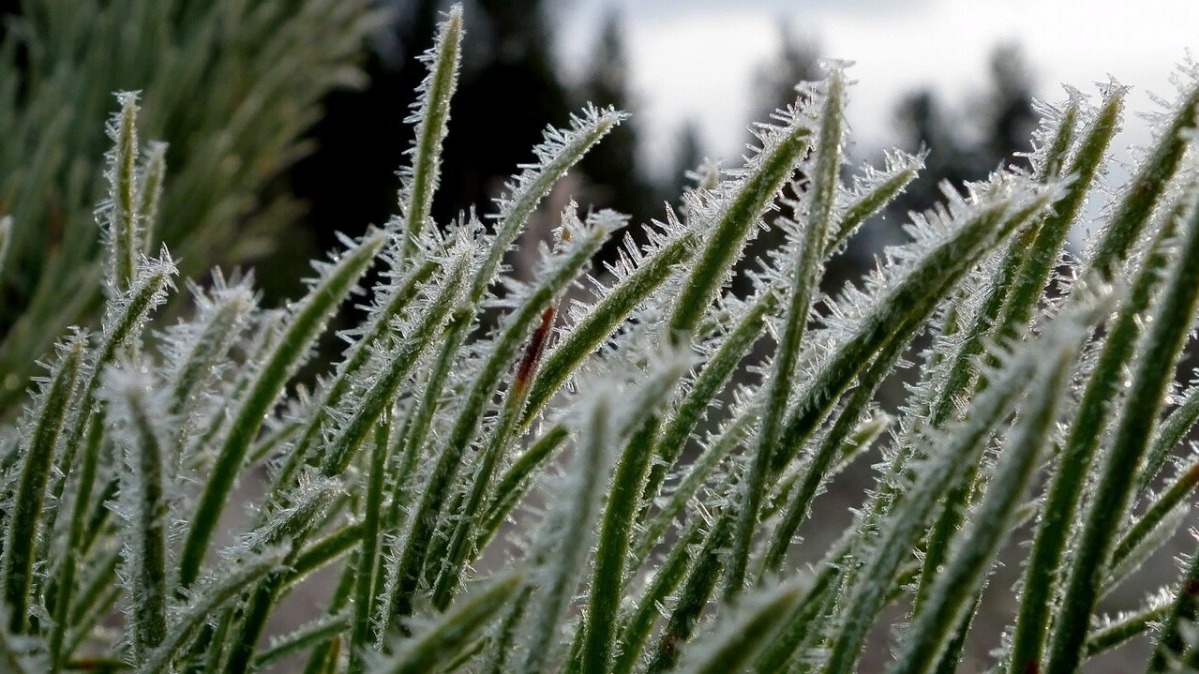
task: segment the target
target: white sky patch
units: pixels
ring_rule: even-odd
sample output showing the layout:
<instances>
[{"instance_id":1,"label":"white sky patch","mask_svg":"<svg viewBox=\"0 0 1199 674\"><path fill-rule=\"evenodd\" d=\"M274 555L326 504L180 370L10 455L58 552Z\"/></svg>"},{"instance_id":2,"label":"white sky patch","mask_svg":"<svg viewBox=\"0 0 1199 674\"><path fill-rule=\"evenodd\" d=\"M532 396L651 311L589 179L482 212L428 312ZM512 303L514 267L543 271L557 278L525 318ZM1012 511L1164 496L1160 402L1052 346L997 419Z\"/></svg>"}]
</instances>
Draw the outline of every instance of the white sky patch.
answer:
<instances>
[{"instance_id":1,"label":"white sky patch","mask_svg":"<svg viewBox=\"0 0 1199 674\"><path fill-rule=\"evenodd\" d=\"M1094 82L1107 81L1109 74L1134 88L1127 105L1130 112L1154 110L1147 92L1175 97L1169 75L1190 49L1199 59L1199 0L991 0L903 2L896 0L855 0L850 2L759 0L726 3L703 0L583 0L561 8L562 54L576 69L585 63L606 8L617 7L624 20L637 117L650 166L659 173L669 167L681 124L688 119L699 125L707 154L732 160L743 151L752 104L752 75L779 51L780 21L788 20L798 36L815 38L826 57L852 61L849 119L860 154L893 142L895 104L903 94L929 86L956 112L984 94L989 80L988 59L995 46L1018 43L1034 78L1036 95L1052 102L1063 99L1060 83L1068 83L1087 93L1096 93ZM1118 147L1147 141L1147 131L1137 117L1128 115Z\"/></svg>"}]
</instances>

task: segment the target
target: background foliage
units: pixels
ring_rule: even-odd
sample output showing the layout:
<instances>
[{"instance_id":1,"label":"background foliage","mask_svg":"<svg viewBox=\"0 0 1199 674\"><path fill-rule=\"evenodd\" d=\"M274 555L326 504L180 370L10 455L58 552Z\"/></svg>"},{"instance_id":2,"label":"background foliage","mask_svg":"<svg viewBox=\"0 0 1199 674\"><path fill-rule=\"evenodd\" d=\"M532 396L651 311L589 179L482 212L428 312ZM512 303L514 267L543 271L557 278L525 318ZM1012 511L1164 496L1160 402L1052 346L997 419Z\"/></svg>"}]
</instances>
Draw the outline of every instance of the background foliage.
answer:
<instances>
[{"instance_id":1,"label":"background foliage","mask_svg":"<svg viewBox=\"0 0 1199 674\"><path fill-rule=\"evenodd\" d=\"M320 117L319 103L330 89L364 82L355 65L372 18L360 3L319 0L289 0L268 3L163 1L41 0L7 5L0 42L0 133L5 139L0 154L0 211L14 217L0 287L0 370L0 408L10 412L34 366L66 326L94 318L102 303L94 208L104 191L100 167L107 141L95 121L108 115L114 91L143 90L147 106L140 132L167 144L146 148L173 166L162 202L154 205L160 227L146 236L147 252L167 241L190 277L218 262L231 263L261 258L275 247L279 232L298 217L298 202L276 182L290 164L309 150L301 136Z\"/></svg>"}]
</instances>

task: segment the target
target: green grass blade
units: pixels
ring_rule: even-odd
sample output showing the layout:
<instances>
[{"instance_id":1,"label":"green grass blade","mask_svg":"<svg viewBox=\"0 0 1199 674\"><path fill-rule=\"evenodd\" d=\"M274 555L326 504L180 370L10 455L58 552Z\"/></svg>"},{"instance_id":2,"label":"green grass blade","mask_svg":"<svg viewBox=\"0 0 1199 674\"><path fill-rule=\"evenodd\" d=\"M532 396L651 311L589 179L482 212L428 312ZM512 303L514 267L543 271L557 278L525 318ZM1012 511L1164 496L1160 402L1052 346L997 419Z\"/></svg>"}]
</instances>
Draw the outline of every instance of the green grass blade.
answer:
<instances>
[{"instance_id":1,"label":"green grass blade","mask_svg":"<svg viewBox=\"0 0 1199 674\"><path fill-rule=\"evenodd\" d=\"M643 531L639 533L632 555L633 564L639 565L645 561L678 516L686 510L705 483L712 479L722 479L716 470L739 446L749 434L751 424L757 420L750 410L746 410L723 428L719 437L709 445L689 468L681 481L658 511L647 520L641 515L638 519L645 522ZM648 515L647 504L643 504L643 511Z\"/></svg>"},{"instance_id":2,"label":"green grass blade","mask_svg":"<svg viewBox=\"0 0 1199 674\"><path fill-rule=\"evenodd\" d=\"M608 491L593 572L589 585L590 592L584 614L586 622L585 637L582 648L582 671L586 674L605 674L612 660L615 646L616 619L624 589L623 584L634 515L640 500L645 471L649 463L658 426L657 420L653 417L649 422L635 432L618 459L611 487Z\"/></svg>"},{"instance_id":3,"label":"green grass blade","mask_svg":"<svg viewBox=\"0 0 1199 674\"><path fill-rule=\"evenodd\" d=\"M57 444L70 414L70 404L80 377L87 346L86 333L78 333L59 348L59 361L41 392L37 415L30 429L28 444L24 449L17 486L9 513L0 576L2 580L4 605L9 615L8 631L19 635L26 631L34 563L36 556L35 544L40 538L39 525Z\"/></svg>"},{"instance_id":4,"label":"green grass blade","mask_svg":"<svg viewBox=\"0 0 1199 674\"><path fill-rule=\"evenodd\" d=\"M1106 278L1110 278L1119 262L1125 259L1139 234L1148 223L1153 209L1182 163L1182 159L1190 143L1186 140L1186 131L1195 129L1199 121L1199 82L1192 81L1191 88L1175 108L1173 120L1161 133L1157 144L1132 178L1116 212L1110 220L1088 262L1090 268L1096 270Z\"/></svg>"},{"instance_id":5,"label":"green grass blade","mask_svg":"<svg viewBox=\"0 0 1199 674\"><path fill-rule=\"evenodd\" d=\"M1092 630L1088 635L1085 655L1088 659L1117 648L1134 638L1151 631L1155 626L1160 625L1169 617L1172 606L1170 602L1152 601L1145 607L1121 616L1115 620L1111 620L1101 627Z\"/></svg>"},{"instance_id":6,"label":"green grass blade","mask_svg":"<svg viewBox=\"0 0 1199 674\"><path fill-rule=\"evenodd\" d=\"M987 290L988 294L961 346L956 352L947 377L932 406L931 421L935 426L945 423L955 408L954 401L965 394L976 375L977 358L985 338L1003 341L1018 339L1025 331L1042 298L1045 286L1059 258L1061 247L1092 185L1111 139L1119 123L1125 88L1111 87L1105 94L1105 99L1069 168L1072 179L1065 189L1064 196L1040 222L1020 233L1010 245ZM970 478L959 493L950 495L945 508L925 547L924 564L916 603L918 607L923 603L948 550L949 539L962 525L964 510L975 481ZM1055 179L1064 163L1079 112L1077 97L1073 97L1058 122L1051 144L1039 159L1038 180L1044 182ZM985 379L974 383L975 387L986 386Z\"/></svg>"},{"instance_id":7,"label":"green grass blade","mask_svg":"<svg viewBox=\"0 0 1199 674\"><path fill-rule=\"evenodd\" d=\"M1192 262L1199 257L1199 208L1191 191L1192 210L1178 249L1178 261L1168 273L1163 295L1145 339L1128 394L1087 515L1067 577L1064 599L1051 636L1048 671L1068 673L1074 671L1083 649L1091 613L1099 597L1118 528L1122 522L1135 487L1135 480L1130 480L1143 458L1173 378L1175 362L1188 337L1199 299L1199 266ZM1198 89L1194 101L1199 105Z\"/></svg>"},{"instance_id":8,"label":"green grass blade","mask_svg":"<svg viewBox=\"0 0 1199 674\"><path fill-rule=\"evenodd\" d=\"M675 668L679 659L681 645L689 640L694 633L701 615L715 590L721 574L723 551L729 543L734 520L733 514L726 509L718 513L706 532L702 546L691 561L686 580L667 621L661 632L646 669L647 674L658 674Z\"/></svg>"},{"instance_id":9,"label":"green grass blade","mask_svg":"<svg viewBox=\"0 0 1199 674\"><path fill-rule=\"evenodd\" d=\"M252 291L245 285L226 286L223 277L218 274L213 277L214 290L210 299L198 286L191 286L199 311L191 334L181 335L182 344L174 343L168 348L179 353L167 355L177 361L176 371L172 373L171 390L167 413L174 417L183 415L193 397L220 366L229 349L246 324L255 304Z\"/></svg>"},{"instance_id":10,"label":"green grass blade","mask_svg":"<svg viewBox=\"0 0 1199 674\"><path fill-rule=\"evenodd\" d=\"M1169 219L1158 233L1114 324L1110 328L1098 361L1087 383L1053 474L1022 583L1022 594L1008 670L1009 674L1020 674L1041 661L1047 637L1052 598L1066 547L1072 537L1070 529L1073 524L1101 437L1095 430L1105 428L1115 411L1107 402L1119 391L1124 378L1123 370L1133 356L1136 336L1140 323L1137 317L1143 313L1160 287L1163 271L1170 260L1168 246L1176 231L1173 220Z\"/></svg>"},{"instance_id":11,"label":"green grass blade","mask_svg":"<svg viewBox=\"0 0 1199 674\"><path fill-rule=\"evenodd\" d=\"M1058 192L1052 188L1041 190L1030 187L1028 196L1017 201L980 204L948 238L931 250L862 317L854 334L848 337L815 375L788 418L779 442L780 451L772 457L772 473L776 474L793 459L833 403L878 351L894 339L907 339L930 315L954 284L983 254L1053 203Z\"/></svg>"},{"instance_id":12,"label":"green grass blade","mask_svg":"<svg viewBox=\"0 0 1199 674\"><path fill-rule=\"evenodd\" d=\"M108 247L107 282L111 292L117 294L125 292L132 286L137 266L137 259L142 249L136 209L139 189L135 170L138 153L137 126L137 93L125 92L116 95L121 109L110 121L107 130L114 146L107 156L108 166L104 174L109 184L108 201L101 207Z\"/></svg>"},{"instance_id":13,"label":"green grass blade","mask_svg":"<svg viewBox=\"0 0 1199 674\"><path fill-rule=\"evenodd\" d=\"M1136 498L1141 498L1146 494L1152 482L1158 475L1170 455L1180 444L1199 420L1199 386L1192 385L1183 401L1170 413L1159 427L1146 458L1145 464L1138 476Z\"/></svg>"},{"instance_id":14,"label":"green grass blade","mask_svg":"<svg viewBox=\"0 0 1199 674\"><path fill-rule=\"evenodd\" d=\"M0 277L2 277L7 265L8 252L11 246L13 233L13 221L11 216L6 215L0 218Z\"/></svg>"},{"instance_id":15,"label":"green grass blade","mask_svg":"<svg viewBox=\"0 0 1199 674\"><path fill-rule=\"evenodd\" d=\"M420 321L406 330L407 334L377 373L369 389L356 398L352 418L338 433L334 441L325 448L320 467L322 474L331 477L341 474L350 463L354 455L385 410L393 404L398 390L420 357L440 334L451 311L460 302L470 258L464 251L440 281L440 293L430 303Z\"/></svg>"},{"instance_id":16,"label":"green grass blade","mask_svg":"<svg viewBox=\"0 0 1199 674\"><path fill-rule=\"evenodd\" d=\"M402 256L408 259L416 249L416 240L428 220L440 172L442 144L448 132L450 102L457 85L462 36L462 5L454 5L440 26L432 48L421 58L428 66L428 73L418 89L418 100L409 121L416 124L416 140L409 151L412 156L412 164L401 171L402 186L399 200L404 236Z\"/></svg>"},{"instance_id":17,"label":"green grass blade","mask_svg":"<svg viewBox=\"0 0 1199 674\"><path fill-rule=\"evenodd\" d=\"M967 467L976 461L992 429L1006 417L1035 368L1036 360L1027 354L1007 365L1002 378L976 398L962 425L944 439L945 445L926 460L922 468L915 471L915 481L886 522L880 523L879 540L868 553L859 577L870 581L854 583L839 612L845 622L834 636L826 669L829 674L848 674L853 671L868 632L885 600L885 591L899 566L911 552L927 524L927 520L940 496L963 477Z\"/></svg>"},{"instance_id":18,"label":"green grass blade","mask_svg":"<svg viewBox=\"0 0 1199 674\"><path fill-rule=\"evenodd\" d=\"M1190 628L1199 618L1199 554L1194 554L1185 573L1174 594L1174 600L1170 606L1168 615L1160 630L1149 664L1146 670L1147 674L1179 671L1173 662L1187 655L1186 651L1194 637L1188 634Z\"/></svg>"},{"instance_id":19,"label":"green grass blade","mask_svg":"<svg viewBox=\"0 0 1199 674\"><path fill-rule=\"evenodd\" d=\"M390 605L395 618L410 615L414 592L427 564L433 533L462 463L462 459L482 417L506 370L512 366L521 345L528 337L542 314L577 276L610 232L613 221L605 219L593 220L591 230L575 232L570 245L504 324L466 394L448 437L440 446L434 467L423 487L420 499L410 519L411 527L397 562L397 581Z\"/></svg>"},{"instance_id":20,"label":"green grass blade","mask_svg":"<svg viewBox=\"0 0 1199 674\"><path fill-rule=\"evenodd\" d=\"M138 671L144 674L157 674L168 670L170 664L192 635L210 619L223 604L251 587L269 573L279 568L287 553L283 550L272 550L247 559L222 575L220 579L197 588L192 601L174 619L161 644L149 654Z\"/></svg>"},{"instance_id":21,"label":"green grass blade","mask_svg":"<svg viewBox=\"0 0 1199 674\"><path fill-rule=\"evenodd\" d=\"M167 625L167 603L172 590L168 583L166 568L167 528L172 514L166 497L167 481L165 475L162 437L155 420L163 418L161 410L148 395L150 379L138 372L140 366L131 365L126 369L108 371L104 385L110 406L110 420L119 423L114 435L125 450L125 468L120 474L122 511L126 512L128 535L123 563L133 604L131 637L134 659L138 663L163 640Z\"/></svg>"},{"instance_id":22,"label":"green grass blade","mask_svg":"<svg viewBox=\"0 0 1199 674\"><path fill-rule=\"evenodd\" d=\"M319 404L313 406L302 434L295 444L285 462L276 475L272 491L275 500L290 487L296 473L310 457L310 451L328 425L330 411L342 405L355 377L370 360L372 348L392 333L392 321L417 298L420 290L438 269L438 265L430 260L417 265L403 278L385 291L386 297L380 304L382 308L374 311L362 336L349 350L332 381L324 391Z\"/></svg>"},{"instance_id":23,"label":"green grass blade","mask_svg":"<svg viewBox=\"0 0 1199 674\"><path fill-rule=\"evenodd\" d=\"M1112 554L1111 567L1115 581L1121 580L1126 574L1120 573L1120 569L1126 566L1130 560L1135 560L1137 565L1155 551L1177 528L1189 510L1187 499L1199 484L1199 463L1193 463L1190 467L1182 471L1166 488L1133 522L1117 543ZM1164 526L1168 532L1161 531Z\"/></svg>"},{"instance_id":24,"label":"green grass blade","mask_svg":"<svg viewBox=\"0 0 1199 674\"><path fill-rule=\"evenodd\" d=\"M286 589L327 566L360 545L364 527L359 523L351 523L340 527L299 551L289 565L289 571L281 589Z\"/></svg>"},{"instance_id":25,"label":"green grass blade","mask_svg":"<svg viewBox=\"0 0 1199 674\"><path fill-rule=\"evenodd\" d=\"M93 415L86 436L83 462L78 471L78 487L74 494L75 502L68 527L65 552L60 561L55 577L57 591L53 608L54 622L50 630L49 653L52 667L55 674L59 671L72 649L63 650L70 629L80 629L86 619L72 611L72 597L75 591L75 574L79 565L91 546L88 542L99 538L103 526L94 522L88 527L87 518L99 463L100 446L106 435L104 425L99 415ZM105 503L109 500L110 494L102 494L100 502Z\"/></svg>"},{"instance_id":26,"label":"green grass blade","mask_svg":"<svg viewBox=\"0 0 1199 674\"><path fill-rule=\"evenodd\" d=\"M574 591L582 565L590 551L591 531L598 511L609 460L608 456L615 441L610 394L595 394L589 402L585 423L569 475L572 479L563 483L558 502L537 543L538 549L533 554L539 563L539 581L531 598L530 623L527 634L527 650L520 671L535 674L553 663L554 637Z\"/></svg>"},{"instance_id":27,"label":"green grass blade","mask_svg":"<svg viewBox=\"0 0 1199 674\"><path fill-rule=\"evenodd\" d=\"M478 633L508 602L521 586L521 577L517 574L512 574L490 583L488 587L460 601L434 625L398 647L399 653L397 657L377 668L376 672L394 674L419 674L433 670L439 662L450 657L469 643Z\"/></svg>"},{"instance_id":28,"label":"green grass blade","mask_svg":"<svg viewBox=\"0 0 1199 674\"><path fill-rule=\"evenodd\" d=\"M165 159L168 146L162 142L152 142L147 145L143 166L137 183L138 197L135 219L139 226L137 234L141 254L148 255L153 251L153 247L156 242L156 230L161 203L166 171Z\"/></svg>"},{"instance_id":29,"label":"green grass blade","mask_svg":"<svg viewBox=\"0 0 1199 674\"><path fill-rule=\"evenodd\" d=\"M693 255L695 235L688 231L667 242L650 255L634 270L612 287L546 356L531 389L522 426L527 427L579 366L643 301L655 291Z\"/></svg>"},{"instance_id":30,"label":"green grass blade","mask_svg":"<svg viewBox=\"0 0 1199 674\"><path fill-rule=\"evenodd\" d=\"M883 350L860 378L852 396L839 412L836 421L802 470L798 490L786 505L782 519L770 534L762 562L764 573L779 573L796 533L809 514L812 502L829 477L836 461L844 457L844 444L857 427L860 414L865 410L886 377L890 375L906 344L902 341L896 341Z\"/></svg>"},{"instance_id":31,"label":"green grass blade","mask_svg":"<svg viewBox=\"0 0 1199 674\"><path fill-rule=\"evenodd\" d=\"M706 312L760 216L777 195L810 148L811 130L798 118L789 121L787 126L770 130L762 136L763 149L746 168L748 174L737 184L735 196L711 216L710 230L703 233L704 245L676 302L669 324L673 340L687 341Z\"/></svg>"},{"instance_id":32,"label":"green grass blade","mask_svg":"<svg viewBox=\"0 0 1199 674\"><path fill-rule=\"evenodd\" d=\"M514 374L496 425L478 459L465 500L452 510L458 513L477 514L492 483L493 474L502 455L513 440L529 389L529 385L550 335L557 309L550 307L543 311L539 324L532 335ZM440 610L444 610L457 589L464 563L469 555L477 554L478 549L468 550L468 542L476 540L475 530L481 522L477 517L457 517L444 554L434 556L442 560L433 587L433 604Z\"/></svg>"},{"instance_id":33,"label":"green grass blade","mask_svg":"<svg viewBox=\"0 0 1199 674\"><path fill-rule=\"evenodd\" d=\"M253 664L256 669L266 668L274 663L299 651L319 645L336 638L349 629L352 623L351 617L346 614L338 614L319 618L286 636L274 638L268 648L255 655Z\"/></svg>"},{"instance_id":34,"label":"green grass blade","mask_svg":"<svg viewBox=\"0 0 1199 674\"><path fill-rule=\"evenodd\" d=\"M1025 249L1014 249L1013 253L1018 254L1023 263L1014 279L1012 289L1008 292L999 331L1000 339L1010 339L1017 335L1016 327L1027 323L1041 300L1049 277L1057 263L1061 248L1080 212L1089 192L1094 185L1112 140L1121 122L1126 88L1113 86L1107 90L1095 118L1090 124L1066 173L1072 177L1065 194L1036 231L1036 239ZM1061 153L1054 151L1049 156L1051 165L1045 168L1042 180L1053 176L1052 165L1065 161ZM1062 124L1064 129L1071 113L1069 109Z\"/></svg>"},{"instance_id":35,"label":"green grass blade","mask_svg":"<svg viewBox=\"0 0 1199 674\"><path fill-rule=\"evenodd\" d=\"M825 249L826 254L831 253L849 239L861 225L881 211L905 189L917 177L923 161L919 158L889 152L886 156L886 168L881 175L877 175L873 169L867 169L867 176L862 190L844 209L837 224L836 230L831 235Z\"/></svg>"},{"instance_id":36,"label":"green grass blade","mask_svg":"<svg viewBox=\"0 0 1199 674\"><path fill-rule=\"evenodd\" d=\"M698 674L723 674L729 672L741 671L773 637L805 595L805 585L793 582L764 592L752 594L744 598L731 617L722 619L727 625L717 628L710 639L697 640L684 656L677 671Z\"/></svg>"},{"instance_id":37,"label":"green grass blade","mask_svg":"<svg viewBox=\"0 0 1199 674\"><path fill-rule=\"evenodd\" d=\"M918 610L904 643L902 653L890 670L894 674L924 674L940 664L945 647L955 635L958 626L974 603L986 571L1013 527L1017 509L1024 497L1040 456L1047 450L1045 438L1049 436L1064 398L1076 349L1053 349L1055 358L1034 381L1028 400L1022 407L1019 421L1005 448L981 504L971 512L971 525L958 538L954 548L929 591L929 598ZM1072 326L1074 335L1066 334L1058 338L1077 345L1083 332L1080 326Z\"/></svg>"},{"instance_id":38,"label":"green grass blade","mask_svg":"<svg viewBox=\"0 0 1199 674\"><path fill-rule=\"evenodd\" d=\"M469 299L476 304L494 279L502 258L524 227L537 206L559 180L596 144L610 131L626 118L626 114L610 109L599 110L588 106L580 116L572 116L570 129L547 131L545 141L533 150L539 163L529 166L506 186L507 195L498 200L499 210L495 225L495 235L472 280Z\"/></svg>"},{"instance_id":39,"label":"green grass blade","mask_svg":"<svg viewBox=\"0 0 1199 674\"><path fill-rule=\"evenodd\" d=\"M103 329L100 343L92 352L86 377L81 384L81 392L62 451L56 463L58 474L50 489L50 506L45 514L46 530L53 531L62 497L68 479L75 468L77 450L81 447L99 449L99 444L84 443L84 439L90 424L97 421L99 406L96 394L100 381L100 374L127 354L135 352L151 313L165 301L177 269L169 259L151 261L140 269L133 287L118 299L108 303L103 321ZM74 486L78 493L89 492L94 485L80 481ZM83 465L99 460L93 456L83 456ZM77 541L71 540L66 548L72 550Z\"/></svg>"},{"instance_id":40,"label":"green grass blade","mask_svg":"<svg viewBox=\"0 0 1199 674\"><path fill-rule=\"evenodd\" d=\"M766 331L766 317L774 312L778 304L778 296L773 289L764 289L741 315L737 323L707 360L691 384L690 389L663 430L653 450L658 459L649 467L639 519L644 520L670 469L678 460L695 428L754 345Z\"/></svg>"},{"instance_id":41,"label":"green grass blade","mask_svg":"<svg viewBox=\"0 0 1199 674\"><path fill-rule=\"evenodd\" d=\"M809 217L798 245L798 255L792 268L793 283L789 297L782 331L775 354L757 439L740 492L731 550L726 566L725 599L731 599L742 591L761 504L767 489L767 480L785 420L787 403L792 393L792 384L812 301L823 270L824 247L837 193L842 157L845 76L841 70L833 70L826 80L823 106L814 157Z\"/></svg>"},{"instance_id":42,"label":"green grass blade","mask_svg":"<svg viewBox=\"0 0 1199 674\"><path fill-rule=\"evenodd\" d=\"M185 539L179 567L179 582L183 588L189 587L197 578L211 539L247 452L261 428L265 415L306 356L340 302L349 294L386 242L388 235L374 232L345 254L314 287L293 312L280 337L256 374L250 389L244 396L204 488Z\"/></svg>"},{"instance_id":43,"label":"green grass blade","mask_svg":"<svg viewBox=\"0 0 1199 674\"><path fill-rule=\"evenodd\" d=\"M544 465L569 436L569 430L563 424L556 424L547 430L518 458L514 462L498 481L490 504L486 509L475 540L475 549L480 550L494 537L505 520L531 486L531 476L540 466Z\"/></svg>"},{"instance_id":44,"label":"green grass blade","mask_svg":"<svg viewBox=\"0 0 1199 674\"><path fill-rule=\"evenodd\" d=\"M371 637L372 620L375 614L375 599L378 594L373 586L376 568L383 562L378 558L380 513L383 505L383 486L390 444L391 414L385 414L375 429L375 435L367 476L367 488L363 510L361 539L362 544L355 570L356 577L353 619L349 642L350 654L349 671L353 673L361 672L364 666L364 657L368 644L373 644Z\"/></svg>"},{"instance_id":45,"label":"green grass blade","mask_svg":"<svg viewBox=\"0 0 1199 674\"><path fill-rule=\"evenodd\" d=\"M690 566L692 546L702 540L703 529L698 525L698 517L679 533L670 550L654 572L652 579L640 597L635 609L623 612L620 619L619 638L620 648L610 668L612 674L630 674L639 660L654 624L660 616L658 608L684 579Z\"/></svg>"}]
</instances>

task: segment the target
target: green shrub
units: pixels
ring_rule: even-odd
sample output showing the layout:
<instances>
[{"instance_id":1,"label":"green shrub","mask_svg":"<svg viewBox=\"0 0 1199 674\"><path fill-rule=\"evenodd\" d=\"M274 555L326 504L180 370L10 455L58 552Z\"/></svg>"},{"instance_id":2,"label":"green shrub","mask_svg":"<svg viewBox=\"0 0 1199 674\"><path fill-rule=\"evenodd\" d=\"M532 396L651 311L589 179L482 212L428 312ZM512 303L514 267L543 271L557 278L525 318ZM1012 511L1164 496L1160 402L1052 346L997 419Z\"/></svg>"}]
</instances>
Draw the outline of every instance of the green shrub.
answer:
<instances>
[{"instance_id":1,"label":"green shrub","mask_svg":"<svg viewBox=\"0 0 1199 674\"><path fill-rule=\"evenodd\" d=\"M921 159L897 153L843 181L845 77L838 64L759 132L761 148L737 171L704 171L679 217L668 211L643 250L628 245L619 264L592 278L588 261L626 220L607 211L580 217L570 206L527 284L506 276L502 259L549 190L623 115L587 108L565 130L551 130L487 218L433 224L429 218L462 38L461 9L453 9L430 55L397 217L318 264L306 296L280 310L262 310L245 282L193 287L195 317L154 334L146 328L153 312L175 290L172 258L145 256L147 182L136 168L135 97L121 94L107 176L105 311L100 330L63 336L23 416L4 436L0 658L14 672L108 667L144 671L246 671L303 654L309 672L544 671L856 671L870 633L889 604L908 612L888 672L952 671L998 553L1019 523L1035 519L1016 621L998 657L1005 672L1075 672L1087 658L1149 631L1156 640L1150 672L1199 660L1192 624L1199 567L1192 565L1175 588L1114 622L1096 620L1096 604L1176 532L1199 473L1194 455L1173 456L1199 414L1199 387L1175 389L1174 374L1199 302L1199 203L1195 154L1199 66L1181 71L1181 98L1158 121L1158 142L1095 223L1083 214L1121 115L1124 87L1107 86L1094 106L1077 93L1045 113L1028 173L1006 169L910 220L911 243L890 250L871 277L831 298L817 293L825 262L914 177ZM796 570L797 532L834 476L874 447L884 456L852 525L805 570ZM346 337L345 356L310 394L289 385L330 320L373 264L384 272L369 292L369 319ZM755 291L744 300L723 291L744 246L793 175L807 176L771 220L788 243L752 275ZM264 642L266 620L284 597L322 568L341 574L324 612L299 631ZM235 484L264 467L268 479L234 543L213 542ZM896 415L882 411L875 393L910 358L919 363L909 397ZM1069 230L1089 224L1096 234L1084 256L1062 251ZM745 357L762 339L774 347L768 360L747 366ZM481 329L484 310L502 315Z\"/></svg>"},{"instance_id":2,"label":"green shrub","mask_svg":"<svg viewBox=\"0 0 1199 674\"><path fill-rule=\"evenodd\" d=\"M143 209L161 214L141 229L146 253L168 241L187 276L201 275L211 266L261 257L301 210L295 199L274 183L289 164L309 150L301 137L320 115L319 101L330 89L362 79L355 66L366 30L374 19L359 1L307 0L194 2L187 0L40 0L21 2L20 14L5 17L0 39L0 177L0 214L12 215L0 285L0 416L9 418L39 360L68 325L93 320L102 306L100 254L93 210L104 189L101 162L106 143L99 121L110 109L112 91L144 90L145 112L139 131L166 142L146 145L146 182L162 181L164 163L172 165L165 194L148 186Z\"/></svg>"}]
</instances>

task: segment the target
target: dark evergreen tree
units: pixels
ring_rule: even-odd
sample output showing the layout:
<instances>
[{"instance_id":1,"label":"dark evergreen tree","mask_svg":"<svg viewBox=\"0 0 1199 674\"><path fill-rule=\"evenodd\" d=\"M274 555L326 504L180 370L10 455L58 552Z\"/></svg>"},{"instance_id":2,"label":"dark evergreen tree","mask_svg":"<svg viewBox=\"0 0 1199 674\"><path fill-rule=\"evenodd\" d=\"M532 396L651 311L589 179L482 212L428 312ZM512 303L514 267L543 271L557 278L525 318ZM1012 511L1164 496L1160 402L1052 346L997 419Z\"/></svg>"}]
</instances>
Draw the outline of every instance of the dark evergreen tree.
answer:
<instances>
[{"instance_id":1,"label":"dark evergreen tree","mask_svg":"<svg viewBox=\"0 0 1199 674\"><path fill-rule=\"evenodd\" d=\"M819 66L820 48L816 40L797 36L787 21L779 21L781 50L770 62L758 68L753 76L753 97L754 107L751 119L758 121L766 121L774 111L794 103L797 97L796 86L801 82L819 80L822 74Z\"/></svg>"},{"instance_id":2,"label":"dark evergreen tree","mask_svg":"<svg viewBox=\"0 0 1199 674\"><path fill-rule=\"evenodd\" d=\"M675 206L679 205L681 195L685 187L693 186L693 182L687 175L697 170L705 157L699 130L694 121L689 120L683 124L677 133L672 163L664 190L668 201Z\"/></svg>"},{"instance_id":3,"label":"dark evergreen tree","mask_svg":"<svg viewBox=\"0 0 1199 674\"><path fill-rule=\"evenodd\" d=\"M964 115L954 115L946 111L931 90L917 91L905 97L898 106L896 115L902 138L901 144L911 150L924 149L928 153L925 169L904 195L893 203L890 212L899 215L927 209L942 199L940 184L945 181L957 188L967 181L980 180L1000 165L1025 162L1017 153L1029 151L1028 139L1036 122L1028 70L1019 49L1010 45L997 48L991 56L989 89L983 98Z\"/></svg>"},{"instance_id":4,"label":"dark evergreen tree","mask_svg":"<svg viewBox=\"0 0 1199 674\"><path fill-rule=\"evenodd\" d=\"M604 23L581 84L575 92L576 107L589 103L602 107L610 106L631 113L632 117L611 131L605 139L588 153L580 163L578 172L583 184L576 197L584 209L609 208L630 216L631 222L640 225L662 218L663 202L677 200L678 192L671 194L662 186L654 184L643 168L645 164L640 157L637 105L630 92L627 55L624 44L622 22L619 13L612 11L605 16ZM601 259L613 259L623 237L609 241L600 254ZM646 241L645 229L635 225L629 231L640 244Z\"/></svg>"},{"instance_id":5,"label":"dark evergreen tree","mask_svg":"<svg viewBox=\"0 0 1199 674\"><path fill-rule=\"evenodd\" d=\"M607 15L583 81L576 94L577 105L589 102L600 107L611 106L634 114L632 118L616 128L580 162L580 169L587 183L580 195L592 207L610 208L630 215L634 222L646 222L655 217L660 217L659 189L653 185L643 169L644 162L639 161L639 136L636 116L637 106L629 93L628 66L623 37L623 28L619 14L614 11Z\"/></svg>"}]
</instances>

